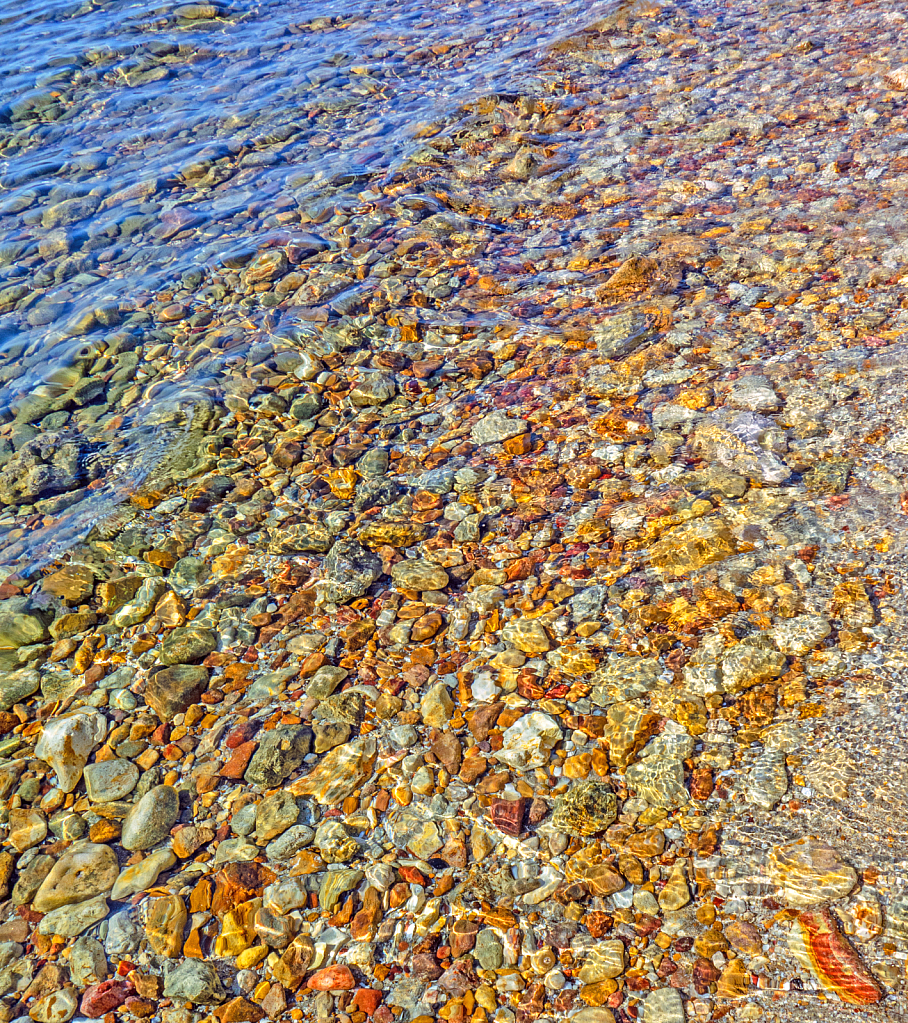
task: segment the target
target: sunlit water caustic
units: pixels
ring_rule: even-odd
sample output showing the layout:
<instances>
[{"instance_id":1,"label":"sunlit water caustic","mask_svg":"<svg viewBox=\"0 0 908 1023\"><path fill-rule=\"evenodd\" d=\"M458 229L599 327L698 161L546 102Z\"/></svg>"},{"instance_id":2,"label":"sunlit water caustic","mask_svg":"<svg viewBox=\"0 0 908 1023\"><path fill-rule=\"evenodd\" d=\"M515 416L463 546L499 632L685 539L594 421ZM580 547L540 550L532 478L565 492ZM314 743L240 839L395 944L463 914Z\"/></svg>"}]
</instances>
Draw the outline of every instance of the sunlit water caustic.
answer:
<instances>
[{"instance_id":1,"label":"sunlit water caustic","mask_svg":"<svg viewBox=\"0 0 908 1023\"><path fill-rule=\"evenodd\" d=\"M162 989L176 1003L246 999L232 1023L301 1008L305 1018L682 1023L686 1020L904 1020L908 937L905 564L908 517L908 12L883 0L553 3L36 3L0 3L0 674L0 814L14 879L84 837L117 858L85 900L61 904L42 877L0 905L0 935L49 960L80 934L101 939L112 971L122 959L157 977L163 961L216 966L224 990ZM12 1015L57 1020L31 996L1 968L0 994ZM148 883L114 881L129 856L173 843ZM265 917L230 916L287 876L304 880L300 901L265 896ZM78 918L39 922L69 904Z\"/></svg>"}]
</instances>

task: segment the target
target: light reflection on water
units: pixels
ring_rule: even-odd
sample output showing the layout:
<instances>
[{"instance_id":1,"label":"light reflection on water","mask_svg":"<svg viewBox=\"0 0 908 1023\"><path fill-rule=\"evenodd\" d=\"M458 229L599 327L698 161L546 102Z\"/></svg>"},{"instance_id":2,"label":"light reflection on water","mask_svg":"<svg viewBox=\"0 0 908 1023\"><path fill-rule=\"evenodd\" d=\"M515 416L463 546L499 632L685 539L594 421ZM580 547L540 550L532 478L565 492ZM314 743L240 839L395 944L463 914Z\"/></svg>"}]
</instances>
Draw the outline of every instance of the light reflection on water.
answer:
<instances>
[{"instance_id":1,"label":"light reflection on water","mask_svg":"<svg viewBox=\"0 0 908 1023\"><path fill-rule=\"evenodd\" d=\"M224 361L216 344L203 361L182 358L220 311L225 295L200 288L207 272L242 268L261 248L303 243L344 203L351 204L369 179L393 170L420 146L420 137L454 123L459 105L535 74L545 49L615 6L607 3L434 4L430 15L418 1L382 7L350 2L332 6L272 1L259 4L49 3L5 4L0 13L8 33L0 60L0 409L7 420L79 448L76 477L52 481L35 497L52 498L82 485L94 486L49 525L50 546L14 537L4 559L30 559L32 568L70 544L145 478L172 437L148 419L178 419L201 397L217 396ZM149 394L127 394L127 407L85 413L99 398L68 400L66 389L110 368L110 352L174 341L169 364ZM162 292L174 292L188 304L175 336L156 331L143 309ZM28 439L20 428L15 448Z\"/></svg>"}]
</instances>

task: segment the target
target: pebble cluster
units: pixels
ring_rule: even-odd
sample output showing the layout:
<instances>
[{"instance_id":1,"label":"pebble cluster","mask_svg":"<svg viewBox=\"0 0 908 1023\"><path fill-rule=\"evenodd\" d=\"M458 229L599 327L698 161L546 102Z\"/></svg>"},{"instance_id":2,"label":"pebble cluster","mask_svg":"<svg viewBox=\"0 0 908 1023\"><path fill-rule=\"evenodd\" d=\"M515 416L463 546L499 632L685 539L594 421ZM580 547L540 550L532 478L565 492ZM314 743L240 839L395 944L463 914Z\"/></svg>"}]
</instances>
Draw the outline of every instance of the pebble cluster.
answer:
<instances>
[{"instance_id":1,"label":"pebble cluster","mask_svg":"<svg viewBox=\"0 0 908 1023\"><path fill-rule=\"evenodd\" d=\"M262 1020L644 1023L898 1018L908 1010L908 861L904 702L908 687L904 578L908 456L902 397L907 384L908 18L881 0L821 6L794 2L681 5L634 0L558 48L521 94L487 96L422 131L423 144L394 175L340 188L321 218L287 200L282 230L233 266L140 298L122 322L97 319L67 390L38 391L0 427L6 460L0 484L11 551L53 541L68 495L91 493L92 480L70 489L68 416L116 430L121 402L149 402L199 362L195 397L139 487L121 466L125 503L66 554L0 584L0 1020L151 1019L165 1023L258 1023Z\"/></svg>"}]
</instances>

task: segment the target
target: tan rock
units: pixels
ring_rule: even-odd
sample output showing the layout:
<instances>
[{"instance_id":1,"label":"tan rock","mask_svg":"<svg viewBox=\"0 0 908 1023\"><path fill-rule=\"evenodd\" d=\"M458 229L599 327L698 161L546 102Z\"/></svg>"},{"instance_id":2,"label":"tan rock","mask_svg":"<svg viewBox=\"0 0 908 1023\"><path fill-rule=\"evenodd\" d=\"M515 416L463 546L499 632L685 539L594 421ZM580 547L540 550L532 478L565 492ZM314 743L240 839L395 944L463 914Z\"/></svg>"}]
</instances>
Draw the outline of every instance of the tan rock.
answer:
<instances>
[{"instance_id":1,"label":"tan rock","mask_svg":"<svg viewBox=\"0 0 908 1023\"><path fill-rule=\"evenodd\" d=\"M808 836L772 848L767 859L767 875L771 883L778 887L777 898L786 905L798 909L805 909L819 906L827 902L843 898L851 892L858 880L856 871L846 863L835 849L824 842L812 836Z\"/></svg>"},{"instance_id":2,"label":"tan rock","mask_svg":"<svg viewBox=\"0 0 908 1023\"><path fill-rule=\"evenodd\" d=\"M58 908L82 902L110 892L120 870L116 855L109 846L85 841L75 843L62 854L40 886L31 904L37 912L47 913Z\"/></svg>"},{"instance_id":3,"label":"tan rock","mask_svg":"<svg viewBox=\"0 0 908 1023\"><path fill-rule=\"evenodd\" d=\"M156 954L170 958L174 958L180 955L183 945L183 932L188 919L188 912L182 898L177 893L152 900L146 920L146 933L150 947Z\"/></svg>"}]
</instances>

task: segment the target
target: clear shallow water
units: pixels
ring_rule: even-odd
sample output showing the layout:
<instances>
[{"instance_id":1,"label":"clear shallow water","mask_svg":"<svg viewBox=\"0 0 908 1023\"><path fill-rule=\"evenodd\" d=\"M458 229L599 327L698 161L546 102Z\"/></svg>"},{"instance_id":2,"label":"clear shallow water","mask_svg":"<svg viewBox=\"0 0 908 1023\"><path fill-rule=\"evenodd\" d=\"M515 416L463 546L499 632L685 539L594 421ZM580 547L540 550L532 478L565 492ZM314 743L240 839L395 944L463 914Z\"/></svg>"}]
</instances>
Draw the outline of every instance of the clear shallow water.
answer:
<instances>
[{"instance_id":1,"label":"clear shallow water","mask_svg":"<svg viewBox=\"0 0 908 1023\"><path fill-rule=\"evenodd\" d=\"M70 449L54 479L0 499L16 513L16 528L32 502L54 499L51 551L61 549L137 485L185 427L186 410L219 390L213 380L223 368L223 354L187 362L184 357L225 299L224 291L204 292L205 274L243 267L263 247L302 247L302 255L328 246L317 227L346 212L368 180L389 174L418 148L421 137L451 126L465 101L511 87L527 74L539 78L539 61L549 48L609 9L610 5L573 2L521 4L451 3L427 11L421 2L395 4L390 12L351 2L325 9L304 3L154 5L113 3L7 5L2 20L8 30L0 58L0 314L0 414L20 425L12 445L16 450L32 431ZM98 393L69 399L64 392L98 370L130 377L130 360L115 365L105 353L174 341L152 394L130 392L98 412ZM163 294L177 295L170 320L178 330L158 335L143 309ZM22 544L14 533L7 558L41 560L33 538ZM237 360L249 344L234 338L230 358ZM124 332L133 338L110 347L109 337Z\"/></svg>"}]
</instances>

